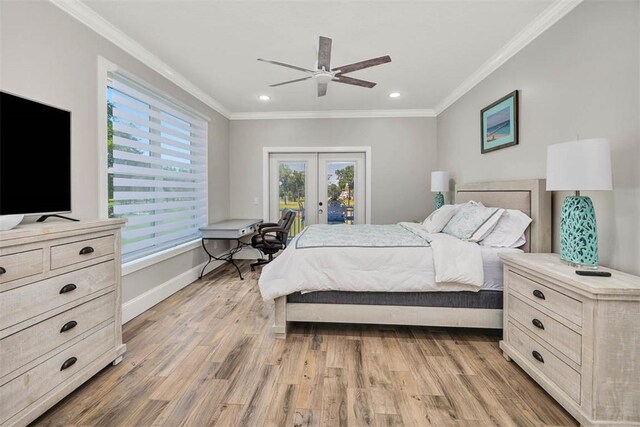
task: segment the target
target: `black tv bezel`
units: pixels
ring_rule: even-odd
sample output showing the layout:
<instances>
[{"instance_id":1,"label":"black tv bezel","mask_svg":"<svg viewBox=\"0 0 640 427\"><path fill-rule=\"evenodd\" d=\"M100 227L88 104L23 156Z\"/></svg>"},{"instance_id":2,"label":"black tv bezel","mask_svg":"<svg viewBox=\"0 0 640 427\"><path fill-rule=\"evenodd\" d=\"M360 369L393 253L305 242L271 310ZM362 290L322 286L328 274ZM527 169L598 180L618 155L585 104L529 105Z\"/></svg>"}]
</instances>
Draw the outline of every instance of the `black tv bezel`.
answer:
<instances>
[{"instance_id":1,"label":"black tv bezel","mask_svg":"<svg viewBox=\"0 0 640 427\"><path fill-rule=\"evenodd\" d=\"M67 213L72 213L73 199L72 183L73 169L73 158L72 154L73 144L73 130L72 126L73 120L73 114L72 110L67 110L51 104L43 102L27 97L5 90L0 90L0 92L9 95L29 101L38 104L65 112L69 114L69 189L68 187L69 195L69 210L46 211L38 212L24 212L12 214L0 214L0 216L17 215L32 216L60 214Z\"/></svg>"}]
</instances>

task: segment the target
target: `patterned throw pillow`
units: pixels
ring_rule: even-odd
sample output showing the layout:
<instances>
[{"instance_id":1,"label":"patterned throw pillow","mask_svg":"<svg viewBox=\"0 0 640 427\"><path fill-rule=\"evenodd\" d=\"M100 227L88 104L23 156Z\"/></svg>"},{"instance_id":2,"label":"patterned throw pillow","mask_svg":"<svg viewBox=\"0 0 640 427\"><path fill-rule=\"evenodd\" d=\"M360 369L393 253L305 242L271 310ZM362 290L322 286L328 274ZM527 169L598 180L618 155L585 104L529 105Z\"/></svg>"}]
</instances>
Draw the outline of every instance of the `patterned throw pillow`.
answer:
<instances>
[{"instance_id":1,"label":"patterned throw pillow","mask_svg":"<svg viewBox=\"0 0 640 427\"><path fill-rule=\"evenodd\" d=\"M469 240L476 241L480 239L474 239L474 234L482 228L485 229L490 221L494 227L500 216L504 213L504 209L485 207L472 201L458 208L455 214L441 232L449 234L464 240Z\"/></svg>"},{"instance_id":2,"label":"patterned throw pillow","mask_svg":"<svg viewBox=\"0 0 640 427\"><path fill-rule=\"evenodd\" d=\"M422 225L425 230L429 233L440 233L442 230L454 215L459 205L443 205L443 206L431 213L424 221Z\"/></svg>"}]
</instances>

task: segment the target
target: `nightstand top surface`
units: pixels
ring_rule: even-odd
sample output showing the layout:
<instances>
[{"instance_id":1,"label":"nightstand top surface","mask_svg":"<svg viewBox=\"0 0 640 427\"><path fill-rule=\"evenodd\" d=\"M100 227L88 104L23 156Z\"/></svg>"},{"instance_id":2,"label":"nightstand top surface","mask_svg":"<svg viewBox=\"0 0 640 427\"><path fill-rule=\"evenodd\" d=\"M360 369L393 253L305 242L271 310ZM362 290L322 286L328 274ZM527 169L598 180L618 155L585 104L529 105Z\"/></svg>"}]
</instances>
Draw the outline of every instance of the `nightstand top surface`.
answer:
<instances>
[{"instance_id":1,"label":"nightstand top surface","mask_svg":"<svg viewBox=\"0 0 640 427\"><path fill-rule=\"evenodd\" d=\"M607 271L612 273L612 277L579 276L575 272L578 268L570 266L560 260L558 254L548 253L506 253L498 255L505 264L524 269L561 282L565 284L593 294L620 295L640 295L640 277L605 267L599 267L597 271Z\"/></svg>"}]
</instances>

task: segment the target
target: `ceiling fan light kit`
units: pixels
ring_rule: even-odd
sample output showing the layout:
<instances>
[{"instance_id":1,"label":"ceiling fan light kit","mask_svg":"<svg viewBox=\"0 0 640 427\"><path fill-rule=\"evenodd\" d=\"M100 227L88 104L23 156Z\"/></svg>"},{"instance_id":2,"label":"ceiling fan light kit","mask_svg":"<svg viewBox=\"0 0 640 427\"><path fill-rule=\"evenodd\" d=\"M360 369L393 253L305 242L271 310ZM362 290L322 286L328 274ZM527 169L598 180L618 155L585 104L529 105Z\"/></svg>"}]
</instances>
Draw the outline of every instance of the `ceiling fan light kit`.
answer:
<instances>
[{"instance_id":1,"label":"ceiling fan light kit","mask_svg":"<svg viewBox=\"0 0 640 427\"><path fill-rule=\"evenodd\" d=\"M270 85L270 87L275 87L297 82L313 79L317 81L318 97L326 96L329 81L368 88L373 88L376 83L358 79L344 75L345 74L383 64L391 62L391 58L387 55L338 67L331 69L330 65L331 57L332 39L320 35L319 42L317 65L314 70L296 66L276 61L259 58L259 61L265 62L305 72L308 76L301 78Z\"/></svg>"}]
</instances>

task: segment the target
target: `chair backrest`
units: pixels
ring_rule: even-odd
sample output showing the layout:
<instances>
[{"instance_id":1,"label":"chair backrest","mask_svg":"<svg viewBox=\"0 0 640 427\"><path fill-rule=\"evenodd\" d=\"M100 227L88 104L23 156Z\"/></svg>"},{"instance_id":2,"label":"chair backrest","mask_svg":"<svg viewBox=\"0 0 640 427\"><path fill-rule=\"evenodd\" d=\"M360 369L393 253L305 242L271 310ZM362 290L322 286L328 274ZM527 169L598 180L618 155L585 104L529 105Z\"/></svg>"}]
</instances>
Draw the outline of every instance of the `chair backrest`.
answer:
<instances>
[{"instance_id":1,"label":"chair backrest","mask_svg":"<svg viewBox=\"0 0 640 427\"><path fill-rule=\"evenodd\" d=\"M289 231L295 219L296 213L292 210L287 210L283 213L279 223L280 227L287 231L285 232L278 232L278 239L286 245L288 238Z\"/></svg>"}]
</instances>

